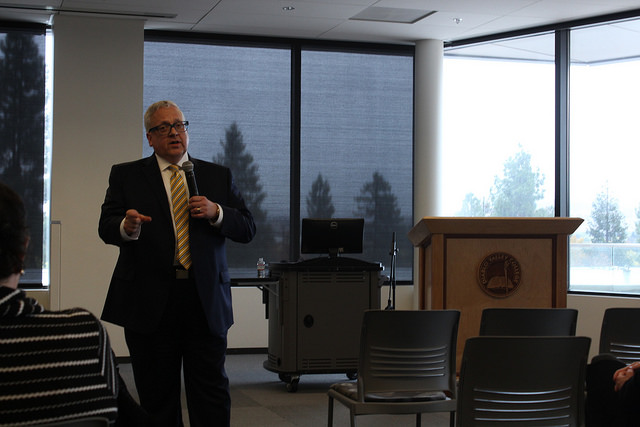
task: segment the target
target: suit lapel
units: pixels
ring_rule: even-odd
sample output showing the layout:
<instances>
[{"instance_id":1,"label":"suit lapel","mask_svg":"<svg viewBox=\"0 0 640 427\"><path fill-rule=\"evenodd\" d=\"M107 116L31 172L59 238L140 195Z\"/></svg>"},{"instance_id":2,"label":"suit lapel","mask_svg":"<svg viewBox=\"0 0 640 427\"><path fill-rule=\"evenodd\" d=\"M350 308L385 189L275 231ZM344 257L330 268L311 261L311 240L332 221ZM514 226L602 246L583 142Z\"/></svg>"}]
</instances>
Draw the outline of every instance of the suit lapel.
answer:
<instances>
[{"instance_id":1,"label":"suit lapel","mask_svg":"<svg viewBox=\"0 0 640 427\"><path fill-rule=\"evenodd\" d=\"M149 187L154 194L154 196L158 199L163 215L165 215L167 220L172 221L171 217L169 201L168 200L166 191L157 160L154 154L143 160L143 173L150 184Z\"/></svg>"}]
</instances>

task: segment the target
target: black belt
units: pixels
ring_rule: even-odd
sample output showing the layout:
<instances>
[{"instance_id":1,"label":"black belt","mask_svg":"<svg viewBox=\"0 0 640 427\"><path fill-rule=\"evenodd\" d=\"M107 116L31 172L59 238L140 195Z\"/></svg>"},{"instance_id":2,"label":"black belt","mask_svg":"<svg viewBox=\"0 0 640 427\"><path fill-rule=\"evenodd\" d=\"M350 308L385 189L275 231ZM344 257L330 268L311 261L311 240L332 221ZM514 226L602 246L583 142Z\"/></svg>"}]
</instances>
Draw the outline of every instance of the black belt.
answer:
<instances>
[{"instance_id":1,"label":"black belt","mask_svg":"<svg viewBox=\"0 0 640 427\"><path fill-rule=\"evenodd\" d=\"M175 266L175 279L178 280L185 280L190 278L190 270L183 269L185 268L181 266L177 266L176 268Z\"/></svg>"}]
</instances>

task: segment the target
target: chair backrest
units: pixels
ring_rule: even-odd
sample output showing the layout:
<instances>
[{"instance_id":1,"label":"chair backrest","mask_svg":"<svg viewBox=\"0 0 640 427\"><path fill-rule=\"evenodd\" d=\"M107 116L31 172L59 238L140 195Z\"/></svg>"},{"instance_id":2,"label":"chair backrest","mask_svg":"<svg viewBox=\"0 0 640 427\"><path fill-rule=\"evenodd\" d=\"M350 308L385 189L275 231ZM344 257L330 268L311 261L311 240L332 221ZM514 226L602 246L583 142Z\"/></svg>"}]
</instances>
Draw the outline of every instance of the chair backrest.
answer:
<instances>
[{"instance_id":1,"label":"chair backrest","mask_svg":"<svg viewBox=\"0 0 640 427\"><path fill-rule=\"evenodd\" d=\"M625 363L629 363L640 360L640 308L607 308L604 314L601 329L599 349L599 354L608 353L612 354L617 358Z\"/></svg>"},{"instance_id":2,"label":"chair backrest","mask_svg":"<svg viewBox=\"0 0 640 427\"><path fill-rule=\"evenodd\" d=\"M585 372L591 338L570 336L556 337L527 337L485 336L469 338L466 342L461 365L459 389L457 399L457 425L466 427L487 426L581 426L584 420L584 394Z\"/></svg>"},{"instance_id":3,"label":"chair backrest","mask_svg":"<svg viewBox=\"0 0 640 427\"><path fill-rule=\"evenodd\" d=\"M396 394L435 391L443 391L450 397L456 397L456 345L460 312L456 310L369 310L364 313L361 336L358 375L358 396L361 401L367 400L373 395L382 395L389 393Z\"/></svg>"},{"instance_id":4,"label":"chair backrest","mask_svg":"<svg viewBox=\"0 0 640 427\"><path fill-rule=\"evenodd\" d=\"M484 336L490 335L499 336L575 336L578 312L576 309L564 308L485 308L482 312L479 335Z\"/></svg>"},{"instance_id":5,"label":"chair backrest","mask_svg":"<svg viewBox=\"0 0 640 427\"><path fill-rule=\"evenodd\" d=\"M47 424L39 424L38 427L109 427L109 419L102 417L85 417L87 418L82 418L70 420L56 422Z\"/></svg>"}]
</instances>

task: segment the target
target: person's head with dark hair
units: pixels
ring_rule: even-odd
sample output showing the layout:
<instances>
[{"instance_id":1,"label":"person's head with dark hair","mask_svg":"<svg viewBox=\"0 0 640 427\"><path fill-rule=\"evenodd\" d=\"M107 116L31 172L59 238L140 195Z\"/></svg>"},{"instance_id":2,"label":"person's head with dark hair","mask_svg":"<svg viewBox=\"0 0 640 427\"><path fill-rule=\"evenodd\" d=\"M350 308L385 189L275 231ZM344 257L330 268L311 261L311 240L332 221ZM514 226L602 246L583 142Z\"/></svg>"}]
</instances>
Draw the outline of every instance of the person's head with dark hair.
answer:
<instances>
[{"instance_id":1,"label":"person's head with dark hair","mask_svg":"<svg viewBox=\"0 0 640 427\"><path fill-rule=\"evenodd\" d=\"M29 238L28 229L26 223L26 214L24 205L19 195L14 192L11 188L0 182L0 285L14 287L16 287L20 275L24 267L24 260Z\"/></svg>"}]
</instances>

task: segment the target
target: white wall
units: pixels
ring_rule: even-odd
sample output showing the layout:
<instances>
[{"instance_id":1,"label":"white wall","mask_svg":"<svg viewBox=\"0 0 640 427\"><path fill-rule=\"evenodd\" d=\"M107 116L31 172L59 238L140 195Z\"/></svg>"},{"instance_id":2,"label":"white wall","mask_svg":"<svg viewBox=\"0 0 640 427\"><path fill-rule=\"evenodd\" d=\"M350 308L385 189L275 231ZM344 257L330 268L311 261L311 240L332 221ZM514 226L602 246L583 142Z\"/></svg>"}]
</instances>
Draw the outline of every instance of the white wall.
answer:
<instances>
[{"instance_id":1,"label":"white wall","mask_svg":"<svg viewBox=\"0 0 640 427\"><path fill-rule=\"evenodd\" d=\"M143 20L93 18L58 15L53 23L54 39L54 92L51 215L52 220L50 305L52 309L82 306L100 315L118 249L104 244L97 235L99 212L106 188L109 171L112 164L140 158L142 154L143 132L142 121L143 61ZM229 348L267 347L267 325L260 291L254 288L233 288L235 322L229 334ZM592 337L592 355L597 350L601 320L605 308L613 306L640 306L640 299L611 298L569 295L568 305L579 310L577 334ZM414 307L413 287L398 287L396 293L396 307L403 310ZM108 325L113 347L118 356L128 355L121 328ZM426 183L416 182L415 194L423 194ZM382 288L381 306L386 306L388 288Z\"/></svg>"}]
</instances>

